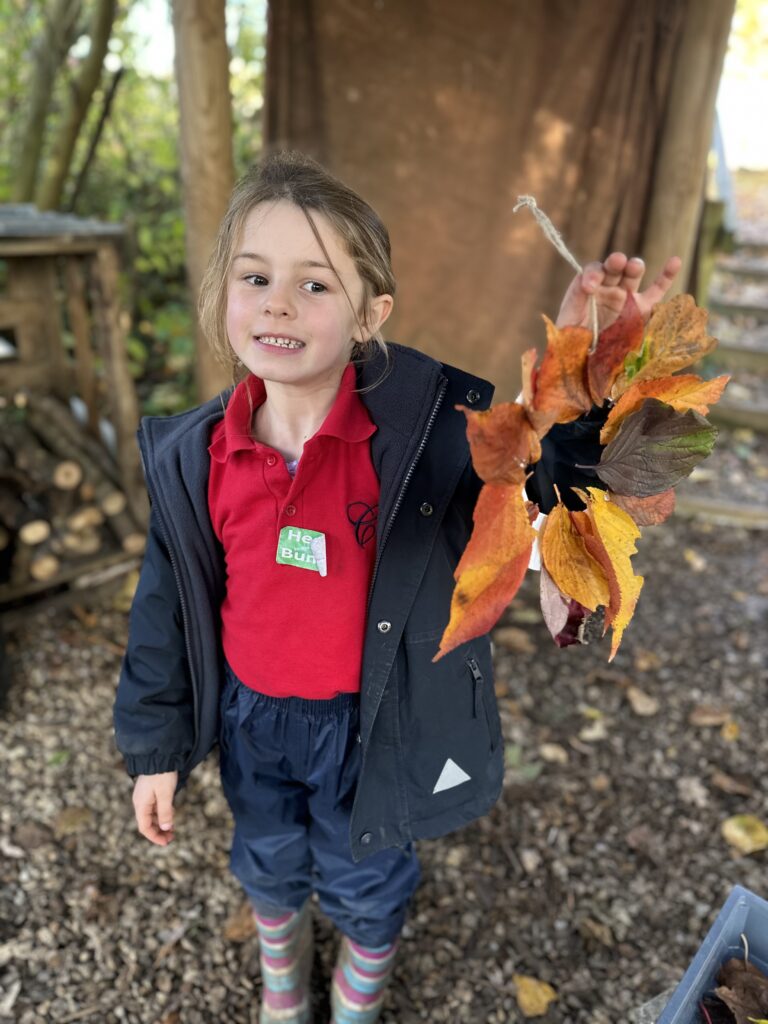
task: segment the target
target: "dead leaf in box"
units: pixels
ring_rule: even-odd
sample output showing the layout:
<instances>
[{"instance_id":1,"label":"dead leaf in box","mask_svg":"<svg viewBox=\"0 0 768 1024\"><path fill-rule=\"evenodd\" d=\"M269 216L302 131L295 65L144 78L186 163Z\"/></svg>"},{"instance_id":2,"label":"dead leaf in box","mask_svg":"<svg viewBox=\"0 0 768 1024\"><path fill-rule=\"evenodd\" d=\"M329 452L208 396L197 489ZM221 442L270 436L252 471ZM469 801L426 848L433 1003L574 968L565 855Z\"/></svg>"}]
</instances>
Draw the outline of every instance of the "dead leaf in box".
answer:
<instances>
[{"instance_id":1,"label":"dead leaf in box","mask_svg":"<svg viewBox=\"0 0 768 1024\"><path fill-rule=\"evenodd\" d=\"M743 959L731 958L722 965L716 977L718 985L714 992L726 1005L733 1014L737 1024L752 1024L768 1012L768 976L752 963Z\"/></svg>"},{"instance_id":2,"label":"dead leaf in box","mask_svg":"<svg viewBox=\"0 0 768 1024\"><path fill-rule=\"evenodd\" d=\"M693 571L699 573L705 571L708 564L706 558L694 549L690 548L686 548L683 553L686 561Z\"/></svg>"},{"instance_id":3,"label":"dead leaf in box","mask_svg":"<svg viewBox=\"0 0 768 1024\"><path fill-rule=\"evenodd\" d=\"M626 391L610 410L600 435L600 443L606 445L615 436L623 421L631 414L641 407L645 399L653 397L681 413L691 409L706 417L710 406L719 400L727 383L730 378L726 375L707 381L693 374L686 375L667 376L634 384Z\"/></svg>"},{"instance_id":4,"label":"dead leaf in box","mask_svg":"<svg viewBox=\"0 0 768 1024\"><path fill-rule=\"evenodd\" d=\"M539 754L544 761L548 763L566 764L569 759L567 750L559 744L555 743L541 743L538 749Z\"/></svg>"},{"instance_id":5,"label":"dead leaf in box","mask_svg":"<svg viewBox=\"0 0 768 1024\"><path fill-rule=\"evenodd\" d=\"M697 727L716 727L721 726L729 721L731 717L731 713L729 709L706 704L695 706L688 716L688 723Z\"/></svg>"},{"instance_id":6,"label":"dead leaf in box","mask_svg":"<svg viewBox=\"0 0 768 1024\"><path fill-rule=\"evenodd\" d=\"M710 779L712 785L723 792L733 795L749 796L753 793L753 788L751 784L743 779L736 778L716 769Z\"/></svg>"},{"instance_id":7,"label":"dead leaf in box","mask_svg":"<svg viewBox=\"0 0 768 1024\"><path fill-rule=\"evenodd\" d=\"M620 495L609 491L609 496L611 500L630 515L638 526L646 526L657 525L667 520L674 510L676 498L674 489L671 488L658 494L642 498L629 495Z\"/></svg>"},{"instance_id":8,"label":"dead leaf in box","mask_svg":"<svg viewBox=\"0 0 768 1024\"><path fill-rule=\"evenodd\" d=\"M761 851L768 847L768 830L761 820L754 815L747 814L733 816L725 820L721 825L721 833L725 839L734 849L743 854L748 854Z\"/></svg>"},{"instance_id":9,"label":"dead leaf in box","mask_svg":"<svg viewBox=\"0 0 768 1024\"><path fill-rule=\"evenodd\" d=\"M514 973L512 980L516 987L516 996L518 1005L523 1015L527 1018L542 1016L546 1014L551 1003L557 1000L557 995L554 989L547 983L533 977Z\"/></svg>"},{"instance_id":10,"label":"dead leaf in box","mask_svg":"<svg viewBox=\"0 0 768 1024\"><path fill-rule=\"evenodd\" d=\"M460 406L455 407L466 414L467 422L467 433L473 465L477 473L485 483L523 485L528 465L539 460L541 456L541 445L523 406L517 403L502 403L487 410L475 412Z\"/></svg>"},{"instance_id":11,"label":"dead leaf in box","mask_svg":"<svg viewBox=\"0 0 768 1024\"><path fill-rule=\"evenodd\" d=\"M647 694L636 686L629 686L626 692L627 698L634 713L641 717L650 717L656 715L659 709L659 701L655 698Z\"/></svg>"},{"instance_id":12,"label":"dead leaf in box","mask_svg":"<svg viewBox=\"0 0 768 1024\"><path fill-rule=\"evenodd\" d=\"M536 532L532 529L529 513L518 486L485 484L480 492L473 515L473 532L455 571L456 585L452 595L450 620L441 639L436 661L463 642L488 632L494 625L519 588L527 569Z\"/></svg>"},{"instance_id":13,"label":"dead leaf in box","mask_svg":"<svg viewBox=\"0 0 768 1024\"><path fill-rule=\"evenodd\" d=\"M223 934L226 941L241 943L256 935L256 927L251 904L246 900L228 917L224 925Z\"/></svg>"},{"instance_id":14,"label":"dead leaf in box","mask_svg":"<svg viewBox=\"0 0 768 1024\"><path fill-rule=\"evenodd\" d=\"M626 358L624 371L616 378L610 397L616 400L633 384L670 375L693 364L717 345L716 339L706 334L707 310L697 306L692 296L683 294L657 305L647 325L641 351L635 357L631 355Z\"/></svg>"},{"instance_id":15,"label":"dead leaf in box","mask_svg":"<svg viewBox=\"0 0 768 1024\"><path fill-rule=\"evenodd\" d=\"M734 742L740 737L740 727L738 723L730 719L723 724L720 730L721 737L727 742Z\"/></svg>"},{"instance_id":16,"label":"dead leaf in box","mask_svg":"<svg viewBox=\"0 0 768 1024\"><path fill-rule=\"evenodd\" d=\"M518 653L532 654L536 652L536 646L529 632L520 628L512 626L495 628L492 635L494 642L508 650Z\"/></svg>"}]
</instances>

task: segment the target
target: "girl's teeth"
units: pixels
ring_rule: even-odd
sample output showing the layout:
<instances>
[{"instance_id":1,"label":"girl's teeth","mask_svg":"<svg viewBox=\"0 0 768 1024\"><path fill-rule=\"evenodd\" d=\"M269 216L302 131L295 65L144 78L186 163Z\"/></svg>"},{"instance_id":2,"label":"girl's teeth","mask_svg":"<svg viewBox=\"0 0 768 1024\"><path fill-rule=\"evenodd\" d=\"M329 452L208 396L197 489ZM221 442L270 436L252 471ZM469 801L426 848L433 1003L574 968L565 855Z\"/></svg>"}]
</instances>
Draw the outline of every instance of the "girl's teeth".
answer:
<instances>
[{"instance_id":1,"label":"girl's teeth","mask_svg":"<svg viewBox=\"0 0 768 1024\"><path fill-rule=\"evenodd\" d=\"M304 347L303 343L283 338L272 336L261 336L259 339L262 343L279 347L298 349Z\"/></svg>"}]
</instances>

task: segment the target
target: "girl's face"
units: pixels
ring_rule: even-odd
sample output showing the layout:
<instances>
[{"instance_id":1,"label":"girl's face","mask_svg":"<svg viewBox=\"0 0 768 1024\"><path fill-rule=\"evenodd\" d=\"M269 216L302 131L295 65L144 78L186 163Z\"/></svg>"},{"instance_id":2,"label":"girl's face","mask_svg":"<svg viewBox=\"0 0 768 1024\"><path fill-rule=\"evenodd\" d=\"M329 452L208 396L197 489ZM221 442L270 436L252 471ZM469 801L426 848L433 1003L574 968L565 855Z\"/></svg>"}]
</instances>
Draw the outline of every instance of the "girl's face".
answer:
<instances>
[{"instance_id":1,"label":"girl's face","mask_svg":"<svg viewBox=\"0 0 768 1024\"><path fill-rule=\"evenodd\" d=\"M226 325L230 343L244 365L263 380L303 387L337 384L350 357L355 338L360 338L360 330L347 297L321 249L302 210L287 200L260 204L249 212L236 245L228 283ZM335 267L362 321L364 284L335 229L323 215L312 210L312 216ZM372 302L366 329L372 333L386 318L392 306L392 296L378 296Z\"/></svg>"}]
</instances>

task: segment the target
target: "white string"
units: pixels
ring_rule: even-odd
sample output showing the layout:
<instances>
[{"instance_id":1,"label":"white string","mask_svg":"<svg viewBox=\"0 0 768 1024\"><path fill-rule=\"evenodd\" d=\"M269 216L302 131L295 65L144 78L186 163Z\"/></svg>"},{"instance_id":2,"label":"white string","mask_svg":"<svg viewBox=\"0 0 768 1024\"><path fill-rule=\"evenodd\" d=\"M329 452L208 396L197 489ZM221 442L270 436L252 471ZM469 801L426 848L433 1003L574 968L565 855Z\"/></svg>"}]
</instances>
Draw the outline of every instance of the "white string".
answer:
<instances>
[{"instance_id":1,"label":"white string","mask_svg":"<svg viewBox=\"0 0 768 1024\"><path fill-rule=\"evenodd\" d=\"M524 195L518 196L518 200L513 209L513 214L523 207L530 209L546 237L563 257L580 275L584 270L567 247L560 234L549 218L538 206L533 196ZM597 345L599 332L596 297L593 293L589 298L590 317L592 325L593 339L590 352L594 351Z\"/></svg>"}]
</instances>

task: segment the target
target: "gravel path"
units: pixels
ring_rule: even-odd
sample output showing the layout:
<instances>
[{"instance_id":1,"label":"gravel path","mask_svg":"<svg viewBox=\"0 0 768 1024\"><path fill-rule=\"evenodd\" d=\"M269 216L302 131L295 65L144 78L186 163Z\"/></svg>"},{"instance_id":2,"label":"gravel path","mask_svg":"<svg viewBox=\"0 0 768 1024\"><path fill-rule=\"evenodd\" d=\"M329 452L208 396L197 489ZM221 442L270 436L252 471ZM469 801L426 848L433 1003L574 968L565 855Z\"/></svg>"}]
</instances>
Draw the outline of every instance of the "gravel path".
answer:
<instances>
[{"instance_id":1,"label":"gravel path","mask_svg":"<svg viewBox=\"0 0 768 1024\"><path fill-rule=\"evenodd\" d=\"M734 860L718 829L725 816L745 810L768 819L764 750L768 724L764 647L768 617L768 554L759 534L675 520L646 532L635 560L647 580L634 621L612 666L604 644L559 652L547 639L536 608L535 575L530 576L497 635L497 680L509 766L504 794L489 817L446 839L419 844L424 873L383 1017L388 1024L427 1021L517 1022L524 1019L517 1006L513 973L529 974L552 984L559 997L542 1021L618 1024L628 1011L676 982L730 888L736 881L766 896L765 854ZM215 756L198 769L178 801L177 841L166 850L153 847L135 833L129 786L111 736L111 704L126 627L126 614L106 606L40 615L16 635L10 654L14 676L0 728L0 766L7 791L0 814L0 1019L29 1024L77 1021L182 1024L257 1022L258 950L237 884L226 868L231 819L219 786ZM327 1020L327 980L334 952L331 928L317 914L316 1021ZM716 705L715 725L692 725L689 718L699 705ZM741 782L742 795L725 793L722 773Z\"/></svg>"}]
</instances>

